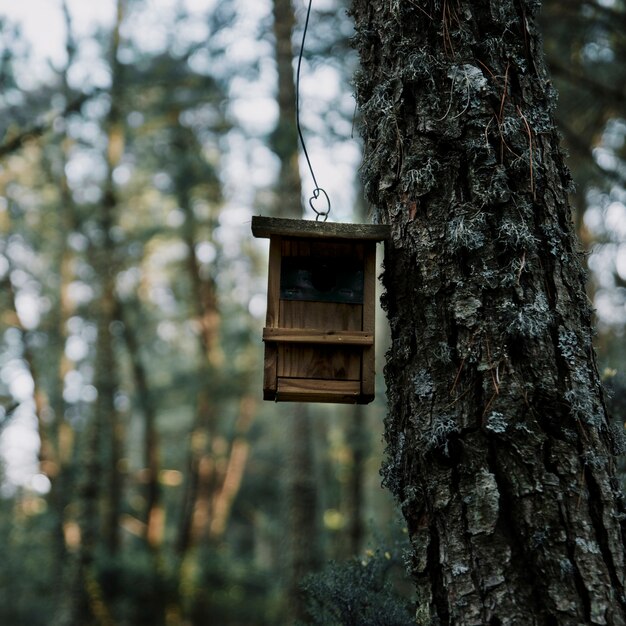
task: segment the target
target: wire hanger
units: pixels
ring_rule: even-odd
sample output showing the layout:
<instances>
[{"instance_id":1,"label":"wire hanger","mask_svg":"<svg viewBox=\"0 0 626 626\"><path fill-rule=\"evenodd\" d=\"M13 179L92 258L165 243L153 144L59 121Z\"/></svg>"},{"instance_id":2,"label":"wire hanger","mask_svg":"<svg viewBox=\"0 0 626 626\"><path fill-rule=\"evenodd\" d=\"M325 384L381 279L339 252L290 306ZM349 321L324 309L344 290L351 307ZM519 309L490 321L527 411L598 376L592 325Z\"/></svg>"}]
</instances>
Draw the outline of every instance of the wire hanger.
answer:
<instances>
[{"instance_id":1,"label":"wire hanger","mask_svg":"<svg viewBox=\"0 0 626 626\"><path fill-rule=\"evenodd\" d=\"M309 199L309 206L316 215L316 221L323 217L323 221L326 221L331 209L331 203L327 192L319 186L313 168L306 146L301 127L300 120L300 81L301 67L304 50L306 36L311 12L312 0L309 0L302 40L298 60L296 76L296 122L298 134L307 163L315 186L313 190L312 195ZM314 201L318 200L322 195L326 202L326 206L325 210L320 210L314 206Z\"/></svg>"}]
</instances>

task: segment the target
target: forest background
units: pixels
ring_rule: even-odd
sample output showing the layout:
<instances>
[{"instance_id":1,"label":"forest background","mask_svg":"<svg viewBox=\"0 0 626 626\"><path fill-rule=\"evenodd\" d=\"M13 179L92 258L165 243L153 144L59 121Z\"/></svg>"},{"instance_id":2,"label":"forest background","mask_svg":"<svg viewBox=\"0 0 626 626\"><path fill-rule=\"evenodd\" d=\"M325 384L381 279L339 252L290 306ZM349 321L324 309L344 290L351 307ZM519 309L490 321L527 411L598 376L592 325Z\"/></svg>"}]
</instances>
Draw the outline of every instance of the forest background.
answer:
<instances>
[{"instance_id":1,"label":"forest background","mask_svg":"<svg viewBox=\"0 0 626 626\"><path fill-rule=\"evenodd\" d=\"M0 0L0 471L0 623L13 626L51 624L117 624L277 624L305 618L301 591L291 583L304 571L323 571L307 587L313 622L327 609L370 585L370 599L395 565L395 590L380 594L379 604L411 602L410 585L402 585L402 524L390 496L380 487L384 385L378 380L376 402L368 407L310 406L305 431L292 429L294 406L261 402L262 330L265 311L267 243L250 237L251 215L288 216L298 211L281 193L281 156L294 128L279 124L277 50L291 32L291 5L280 0L112 0L96 3L25 0L16 8ZM572 199L580 242L588 252L589 294L597 311L597 350L615 421L625 422L626 385L623 331L626 313L626 9L622 0L545 0L543 14L544 42L559 99L558 120L576 187ZM358 60L349 45L353 27L344 0L314 0L302 72L302 121L318 179L333 200L332 221L368 221L357 180L360 154L351 81ZM292 50L297 52L306 13L305 1L296 0ZM379 314L378 371L384 364L386 324ZM301 162L305 195L313 182ZM348 565L328 569L330 559Z\"/></svg>"}]
</instances>

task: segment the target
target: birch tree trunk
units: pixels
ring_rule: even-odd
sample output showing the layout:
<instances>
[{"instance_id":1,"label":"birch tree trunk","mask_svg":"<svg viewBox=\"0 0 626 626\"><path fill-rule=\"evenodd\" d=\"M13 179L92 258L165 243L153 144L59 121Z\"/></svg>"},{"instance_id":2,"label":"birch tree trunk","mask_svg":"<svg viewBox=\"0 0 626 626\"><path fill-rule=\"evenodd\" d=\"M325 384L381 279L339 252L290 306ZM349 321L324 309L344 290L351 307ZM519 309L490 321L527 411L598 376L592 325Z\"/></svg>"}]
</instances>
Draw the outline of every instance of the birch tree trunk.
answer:
<instances>
[{"instance_id":1,"label":"birch tree trunk","mask_svg":"<svg viewBox=\"0 0 626 626\"><path fill-rule=\"evenodd\" d=\"M383 470L384 482L400 502L412 543L411 571L418 593L417 623L467 625L625 624L623 504L615 476L614 453L620 448L622 434L610 428L592 348L591 316L567 196L570 185L552 115L556 99L546 69L535 21L541 2L530 0L492 2L461 0L404 1L352 0L362 68L355 80L365 147L362 175L367 197L379 220L392 225L392 238L386 249L384 280L392 340L386 370L390 414L386 420L387 460Z\"/></svg>"}]
</instances>

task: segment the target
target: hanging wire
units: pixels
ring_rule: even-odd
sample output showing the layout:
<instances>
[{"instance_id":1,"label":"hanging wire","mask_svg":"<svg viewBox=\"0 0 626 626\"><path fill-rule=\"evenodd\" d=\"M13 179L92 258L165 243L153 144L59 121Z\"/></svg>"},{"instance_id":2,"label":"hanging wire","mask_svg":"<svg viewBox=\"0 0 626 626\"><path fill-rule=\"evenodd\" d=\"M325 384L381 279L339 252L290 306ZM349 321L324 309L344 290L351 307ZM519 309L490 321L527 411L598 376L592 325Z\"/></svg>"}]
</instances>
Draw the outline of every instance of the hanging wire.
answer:
<instances>
[{"instance_id":1,"label":"hanging wire","mask_svg":"<svg viewBox=\"0 0 626 626\"><path fill-rule=\"evenodd\" d=\"M312 0L309 0L305 23L297 66L296 79L296 123L298 134L302 147L315 187L309 200L309 205L316 215L316 221L323 217L326 222L331 209L331 205L329 197L327 193L323 188L319 187L306 146L301 127L300 120L300 80L301 66L311 10ZM314 201L319 199L323 194L327 205L326 210L319 210L314 205Z\"/></svg>"}]
</instances>

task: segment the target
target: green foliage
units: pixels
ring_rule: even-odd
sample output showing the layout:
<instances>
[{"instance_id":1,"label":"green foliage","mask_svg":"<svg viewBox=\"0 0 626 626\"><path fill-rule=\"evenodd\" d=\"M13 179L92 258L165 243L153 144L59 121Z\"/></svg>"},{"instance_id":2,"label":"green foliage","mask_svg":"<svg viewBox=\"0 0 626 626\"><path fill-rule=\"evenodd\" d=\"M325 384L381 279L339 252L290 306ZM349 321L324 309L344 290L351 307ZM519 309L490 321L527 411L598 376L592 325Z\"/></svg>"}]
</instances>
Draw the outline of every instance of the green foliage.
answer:
<instances>
[{"instance_id":1,"label":"green foliage","mask_svg":"<svg viewBox=\"0 0 626 626\"><path fill-rule=\"evenodd\" d=\"M168 607L175 605L177 598L177 579L172 569L166 569L162 563L140 546L127 550L116 559L103 554L97 561L97 575L103 598L118 626L160 626L165 623L165 617Z\"/></svg>"},{"instance_id":2,"label":"green foliage","mask_svg":"<svg viewBox=\"0 0 626 626\"><path fill-rule=\"evenodd\" d=\"M59 596L59 581L56 574L59 570L59 562L55 563L52 549L50 518L43 513L44 501L36 497L29 497L19 500L0 498L0 553L2 557L2 565L0 569L0 624L12 625L47 626L49 622Z\"/></svg>"},{"instance_id":3,"label":"green foliage","mask_svg":"<svg viewBox=\"0 0 626 626\"><path fill-rule=\"evenodd\" d=\"M369 551L363 559L354 558L344 563L331 562L323 572L309 577L302 586L306 596L308 609L311 619L307 624L323 626L409 626L415 623L407 597L400 592L393 579L401 568L399 560L388 551L376 550L375 552Z\"/></svg>"},{"instance_id":4,"label":"green foliage","mask_svg":"<svg viewBox=\"0 0 626 626\"><path fill-rule=\"evenodd\" d=\"M195 591L191 600L190 614L194 624L217 623L224 626L251 624L258 626L272 626L278 622L280 591L276 583L276 578L259 568L252 562L238 559L227 550L206 546L199 552L197 577L194 587Z\"/></svg>"}]
</instances>

